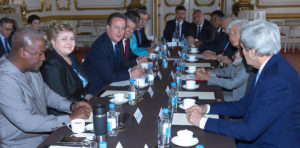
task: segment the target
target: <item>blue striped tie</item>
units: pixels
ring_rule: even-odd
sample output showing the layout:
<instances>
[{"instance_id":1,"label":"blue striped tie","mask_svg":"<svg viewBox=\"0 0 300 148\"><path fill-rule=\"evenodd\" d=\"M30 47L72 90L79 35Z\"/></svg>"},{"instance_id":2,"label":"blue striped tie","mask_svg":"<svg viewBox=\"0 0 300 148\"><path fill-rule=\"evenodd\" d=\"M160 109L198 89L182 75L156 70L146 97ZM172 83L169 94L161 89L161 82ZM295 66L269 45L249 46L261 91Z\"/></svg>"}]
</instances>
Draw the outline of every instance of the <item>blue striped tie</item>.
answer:
<instances>
[{"instance_id":1,"label":"blue striped tie","mask_svg":"<svg viewBox=\"0 0 300 148\"><path fill-rule=\"evenodd\" d=\"M5 45L4 43L6 55L10 52L9 43L8 45L8 40L9 39L5 38Z\"/></svg>"}]
</instances>

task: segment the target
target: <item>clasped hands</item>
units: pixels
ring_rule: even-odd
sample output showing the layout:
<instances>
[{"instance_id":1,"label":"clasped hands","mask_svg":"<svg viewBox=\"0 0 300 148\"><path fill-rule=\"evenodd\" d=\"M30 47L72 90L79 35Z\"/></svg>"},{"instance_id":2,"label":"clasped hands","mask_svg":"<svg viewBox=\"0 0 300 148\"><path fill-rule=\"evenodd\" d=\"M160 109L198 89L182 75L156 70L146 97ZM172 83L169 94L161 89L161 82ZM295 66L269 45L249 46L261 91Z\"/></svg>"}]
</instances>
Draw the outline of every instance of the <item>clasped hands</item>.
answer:
<instances>
[{"instance_id":1,"label":"clasped hands","mask_svg":"<svg viewBox=\"0 0 300 148\"><path fill-rule=\"evenodd\" d=\"M72 112L72 114L70 116L70 120L77 119L88 119L90 115L91 111L92 113L92 108L90 104L88 102L84 101L81 101L77 102L71 106Z\"/></svg>"},{"instance_id":2,"label":"clasped hands","mask_svg":"<svg viewBox=\"0 0 300 148\"><path fill-rule=\"evenodd\" d=\"M207 111L207 106L205 105L195 105L187 109L186 110L186 115L188 122L190 122L192 125L199 126L201 118L202 118Z\"/></svg>"},{"instance_id":3,"label":"clasped hands","mask_svg":"<svg viewBox=\"0 0 300 148\"><path fill-rule=\"evenodd\" d=\"M206 70L203 68L197 68L197 72L196 70L195 75L197 78L198 79L207 81L210 75L211 75L211 71L210 70Z\"/></svg>"}]
</instances>

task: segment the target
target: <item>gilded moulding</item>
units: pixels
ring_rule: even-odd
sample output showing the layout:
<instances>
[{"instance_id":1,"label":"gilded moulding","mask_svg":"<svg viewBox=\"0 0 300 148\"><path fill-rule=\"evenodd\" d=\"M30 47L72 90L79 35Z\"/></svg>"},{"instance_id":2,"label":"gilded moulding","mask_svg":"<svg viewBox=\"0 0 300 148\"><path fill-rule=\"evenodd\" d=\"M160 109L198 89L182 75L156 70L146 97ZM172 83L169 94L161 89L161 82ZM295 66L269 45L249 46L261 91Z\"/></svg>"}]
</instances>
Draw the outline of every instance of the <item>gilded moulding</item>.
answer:
<instances>
[{"instance_id":1,"label":"gilded moulding","mask_svg":"<svg viewBox=\"0 0 300 148\"><path fill-rule=\"evenodd\" d=\"M37 12L42 12L44 8L44 5L43 0L41 0L41 8L39 9L34 9L28 10L27 3L26 5L26 0L23 0L23 4L25 7L25 9L26 13Z\"/></svg>"},{"instance_id":2,"label":"gilded moulding","mask_svg":"<svg viewBox=\"0 0 300 148\"><path fill-rule=\"evenodd\" d=\"M110 16L108 15L84 15L84 18L83 15L51 15L53 16L49 16L41 17L41 22L45 22L55 20L105 20Z\"/></svg>"},{"instance_id":3,"label":"gilded moulding","mask_svg":"<svg viewBox=\"0 0 300 148\"><path fill-rule=\"evenodd\" d=\"M75 8L77 10L112 10L110 9L117 10L122 10L127 9L127 0L124 0L124 6L122 7L96 7L86 8L82 8L78 6L78 0L74 0Z\"/></svg>"},{"instance_id":4,"label":"gilded moulding","mask_svg":"<svg viewBox=\"0 0 300 148\"><path fill-rule=\"evenodd\" d=\"M194 0L194 3L198 6L211 6L215 4L215 0L212 0L210 3L204 4L199 3L198 0Z\"/></svg>"},{"instance_id":5,"label":"gilded moulding","mask_svg":"<svg viewBox=\"0 0 300 148\"><path fill-rule=\"evenodd\" d=\"M167 18L168 17L172 15L175 15L175 13L166 13L164 17L164 28L166 26Z\"/></svg>"},{"instance_id":6,"label":"gilded moulding","mask_svg":"<svg viewBox=\"0 0 300 148\"><path fill-rule=\"evenodd\" d=\"M299 20L300 16L300 13L267 13L266 16L267 19L285 19L298 18Z\"/></svg>"},{"instance_id":7,"label":"gilded moulding","mask_svg":"<svg viewBox=\"0 0 300 148\"><path fill-rule=\"evenodd\" d=\"M261 5L260 2L262 0L256 0L256 7L259 8L277 8L292 7L300 7L299 3L298 5L296 5L291 3L290 5Z\"/></svg>"},{"instance_id":8,"label":"gilded moulding","mask_svg":"<svg viewBox=\"0 0 300 148\"><path fill-rule=\"evenodd\" d=\"M60 4L60 0L56 0L56 2L57 10L61 11L65 11L68 10L66 11L70 10L71 6L71 4L70 0L67 1L68 3L67 7L61 7Z\"/></svg>"},{"instance_id":9,"label":"gilded moulding","mask_svg":"<svg viewBox=\"0 0 300 148\"><path fill-rule=\"evenodd\" d=\"M16 11L16 9L15 8L7 7L5 8L0 8L0 12L2 12L0 14L4 14L15 13Z\"/></svg>"},{"instance_id":10,"label":"gilded moulding","mask_svg":"<svg viewBox=\"0 0 300 148\"><path fill-rule=\"evenodd\" d=\"M45 8L45 11L52 11L52 0L46 0L44 1L44 8ZM48 1L49 2L47 7L47 2L46 1ZM48 6L50 6L48 7Z\"/></svg>"},{"instance_id":11,"label":"gilded moulding","mask_svg":"<svg viewBox=\"0 0 300 148\"><path fill-rule=\"evenodd\" d=\"M185 2L185 0L183 0L178 4L171 4L166 1L168 0L164 0L166 6L171 7L175 7L179 5L183 5Z\"/></svg>"}]
</instances>

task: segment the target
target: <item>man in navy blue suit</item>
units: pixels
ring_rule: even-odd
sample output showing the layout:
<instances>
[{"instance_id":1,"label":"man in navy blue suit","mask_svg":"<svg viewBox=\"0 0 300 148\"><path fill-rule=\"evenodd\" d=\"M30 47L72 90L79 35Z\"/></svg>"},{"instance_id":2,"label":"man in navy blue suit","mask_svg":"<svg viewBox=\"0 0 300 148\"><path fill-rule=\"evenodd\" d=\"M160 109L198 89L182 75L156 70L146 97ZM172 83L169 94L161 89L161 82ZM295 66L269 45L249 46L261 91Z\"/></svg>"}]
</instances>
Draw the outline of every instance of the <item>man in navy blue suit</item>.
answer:
<instances>
[{"instance_id":1,"label":"man in navy blue suit","mask_svg":"<svg viewBox=\"0 0 300 148\"><path fill-rule=\"evenodd\" d=\"M300 79L298 74L288 61L279 54L281 48L280 41L280 33L278 27L272 23L264 21L252 21L241 30L241 45L243 49L243 53L248 64L259 70L258 74L253 82L250 90L240 101L228 103L219 103L207 105L193 106L187 110L187 118L189 122L205 130L235 138L238 142L236 147L252 147L250 148L267 147L300 148ZM204 113L224 115L235 117L242 117L241 120L233 120L213 119L202 117Z\"/></svg>"},{"instance_id":2,"label":"man in navy blue suit","mask_svg":"<svg viewBox=\"0 0 300 148\"><path fill-rule=\"evenodd\" d=\"M124 56L120 50L124 49L121 41L123 39L125 31L126 23L125 16L119 13L114 13L109 16L107 21L106 32L101 35L92 45L88 52L84 62L83 67L87 75L89 81L89 85L88 90L94 95L104 86L109 83L128 79L131 77L136 78L141 76L144 72L140 65L135 66L131 70L125 67L122 60Z\"/></svg>"},{"instance_id":3,"label":"man in navy blue suit","mask_svg":"<svg viewBox=\"0 0 300 148\"><path fill-rule=\"evenodd\" d=\"M184 33L185 38L188 33L189 25L190 25L189 23L185 21L186 15L186 8L184 6L180 5L181 6L177 6L175 10L175 19L171 20L167 22L164 30L163 37L164 38L168 41L172 41L172 37L173 33L175 33L177 37L181 37Z\"/></svg>"},{"instance_id":4,"label":"man in navy blue suit","mask_svg":"<svg viewBox=\"0 0 300 148\"><path fill-rule=\"evenodd\" d=\"M12 20L7 17L3 17L0 21L0 58L3 55L8 55L9 51L10 53L11 45L11 41L10 37L13 30L13 24Z\"/></svg>"}]
</instances>

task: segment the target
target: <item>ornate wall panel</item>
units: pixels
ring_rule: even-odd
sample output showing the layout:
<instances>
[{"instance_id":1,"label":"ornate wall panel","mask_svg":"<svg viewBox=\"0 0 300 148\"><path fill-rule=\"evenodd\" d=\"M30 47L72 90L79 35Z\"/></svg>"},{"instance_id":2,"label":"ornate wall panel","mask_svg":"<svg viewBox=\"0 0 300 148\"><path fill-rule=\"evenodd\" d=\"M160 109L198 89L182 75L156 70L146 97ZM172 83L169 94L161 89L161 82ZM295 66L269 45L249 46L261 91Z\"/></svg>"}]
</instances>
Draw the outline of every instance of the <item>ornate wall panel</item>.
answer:
<instances>
[{"instance_id":1,"label":"ornate wall panel","mask_svg":"<svg viewBox=\"0 0 300 148\"><path fill-rule=\"evenodd\" d=\"M26 11L27 13L34 12L42 12L44 7L43 0L23 0L23 4L27 6L26 9L27 9Z\"/></svg>"},{"instance_id":2,"label":"ornate wall panel","mask_svg":"<svg viewBox=\"0 0 300 148\"><path fill-rule=\"evenodd\" d=\"M272 8L281 7L279 8L286 7L300 7L300 0L256 0L256 6L259 8Z\"/></svg>"},{"instance_id":3,"label":"ornate wall panel","mask_svg":"<svg viewBox=\"0 0 300 148\"><path fill-rule=\"evenodd\" d=\"M69 0L56 0L56 1L57 10L63 10L67 11L70 10L71 6L71 1Z\"/></svg>"},{"instance_id":4,"label":"ornate wall panel","mask_svg":"<svg viewBox=\"0 0 300 148\"><path fill-rule=\"evenodd\" d=\"M52 0L44 0L44 7L45 11L52 11Z\"/></svg>"},{"instance_id":5,"label":"ornate wall panel","mask_svg":"<svg viewBox=\"0 0 300 148\"><path fill-rule=\"evenodd\" d=\"M99 10L116 9L126 9L127 5L127 0L87 0L74 0L76 10Z\"/></svg>"},{"instance_id":6,"label":"ornate wall panel","mask_svg":"<svg viewBox=\"0 0 300 148\"><path fill-rule=\"evenodd\" d=\"M214 5L215 1L216 0L194 0L194 3L198 6L210 6Z\"/></svg>"},{"instance_id":7,"label":"ornate wall panel","mask_svg":"<svg viewBox=\"0 0 300 148\"><path fill-rule=\"evenodd\" d=\"M183 5L185 2L185 0L164 0L166 6L171 7L175 7L179 5Z\"/></svg>"}]
</instances>

